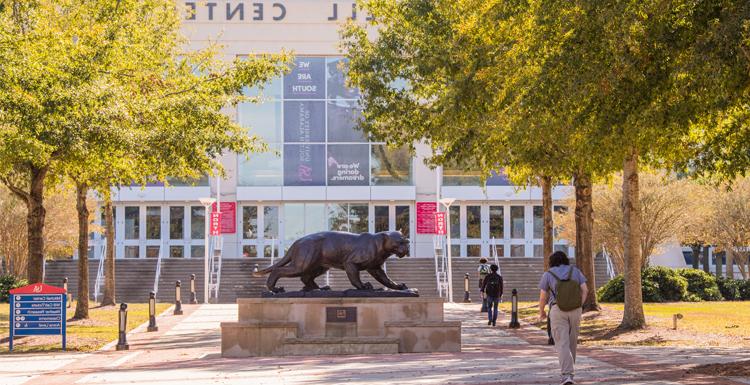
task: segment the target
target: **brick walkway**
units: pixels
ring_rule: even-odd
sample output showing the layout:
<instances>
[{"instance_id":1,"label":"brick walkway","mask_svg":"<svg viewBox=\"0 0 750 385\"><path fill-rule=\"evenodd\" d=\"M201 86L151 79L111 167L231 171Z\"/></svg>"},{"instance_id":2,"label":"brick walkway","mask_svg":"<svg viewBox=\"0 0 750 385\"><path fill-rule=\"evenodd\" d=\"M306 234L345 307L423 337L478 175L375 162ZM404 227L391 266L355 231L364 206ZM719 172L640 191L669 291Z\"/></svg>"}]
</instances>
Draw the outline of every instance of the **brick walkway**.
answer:
<instances>
[{"instance_id":1,"label":"brick walkway","mask_svg":"<svg viewBox=\"0 0 750 385\"><path fill-rule=\"evenodd\" d=\"M218 322L237 319L236 305L186 305L183 316L166 315L158 319L160 331L155 333L137 331L129 336L130 350L121 352L111 350L87 354L13 355L0 357L0 384L165 384L310 384L314 385L343 384L460 384L489 385L558 384L557 363L552 347L546 345L546 336L537 329L528 328L512 331L506 330L507 319L502 317L497 328L488 327L475 305L446 305L446 319L463 321L463 352L453 354L430 354L262 358L250 359L224 359L220 357L220 339ZM598 349L582 348L577 364L577 379L580 384L654 384L665 385L688 384L750 384L750 379L727 379L683 376L685 369L697 363L724 362L750 358L750 353L731 349L719 350L663 348Z\"/></svg>"}]
</instances>

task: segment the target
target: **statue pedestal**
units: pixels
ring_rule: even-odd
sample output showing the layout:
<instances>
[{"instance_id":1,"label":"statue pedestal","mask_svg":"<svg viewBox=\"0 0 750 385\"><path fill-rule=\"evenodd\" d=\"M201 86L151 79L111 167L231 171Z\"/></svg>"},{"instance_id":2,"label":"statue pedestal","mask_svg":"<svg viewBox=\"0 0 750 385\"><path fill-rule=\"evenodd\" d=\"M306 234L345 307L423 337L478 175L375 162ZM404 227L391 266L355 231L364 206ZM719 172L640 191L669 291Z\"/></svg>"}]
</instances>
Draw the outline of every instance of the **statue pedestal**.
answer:
<instances>
[{"instance_id":1,"label":"statue pedestal","mask_svg":"<svg viewBox=\"0 0 750 385\"><path fill-rule=\"evenodd\" d=\"M239 322L225 322L221 324L222 334L222 357L282 356L287 355L330 355L396 353L457 352L461 350L461 323L443 320L443 300L417 297L387 298L242 298L237 300L239 311Z\"/></svg>"}]
</instances>

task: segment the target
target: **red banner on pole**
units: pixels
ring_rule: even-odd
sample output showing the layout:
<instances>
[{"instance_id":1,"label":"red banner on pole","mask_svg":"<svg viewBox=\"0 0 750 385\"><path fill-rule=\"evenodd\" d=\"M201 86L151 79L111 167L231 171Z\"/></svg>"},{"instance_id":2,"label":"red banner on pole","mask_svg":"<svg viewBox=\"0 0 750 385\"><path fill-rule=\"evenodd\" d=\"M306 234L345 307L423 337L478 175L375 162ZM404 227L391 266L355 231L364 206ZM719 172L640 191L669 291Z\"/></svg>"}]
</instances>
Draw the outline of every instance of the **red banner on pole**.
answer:
<instances>
[{"instance_id":1,"label":"red banner on pole","mask_svg":"<svg viewBox=\"0 0 750 385\"><path fill-rule=\"evenodd\" d=\"M435 234L440 235L445 235L446 233L445 212L436 212L435 215Z\"/></svg>"},{"instance_id":2,"label":"red banner on pole","mask_svg":"<svg viewBox=\"0 0 750 385\"><path fill-rule=\"evenodd\" d=\"M220 227L221 234L232 234L236 232L236 202L221 202L220 207L221 216ZM212 211L216 212L216 202L212 206Z\"/></svg>"},{"instance_id":3,"label":"red banner on pole","mask_svg":"<svg viewBox=\"0 0 750 385\"><path fill-rule=\"evenodd\" d=\"M210 235L215 236L217 236L221 234L221 213L217 212L211 212L210 219Z\"/></svg>"}]
</instances>

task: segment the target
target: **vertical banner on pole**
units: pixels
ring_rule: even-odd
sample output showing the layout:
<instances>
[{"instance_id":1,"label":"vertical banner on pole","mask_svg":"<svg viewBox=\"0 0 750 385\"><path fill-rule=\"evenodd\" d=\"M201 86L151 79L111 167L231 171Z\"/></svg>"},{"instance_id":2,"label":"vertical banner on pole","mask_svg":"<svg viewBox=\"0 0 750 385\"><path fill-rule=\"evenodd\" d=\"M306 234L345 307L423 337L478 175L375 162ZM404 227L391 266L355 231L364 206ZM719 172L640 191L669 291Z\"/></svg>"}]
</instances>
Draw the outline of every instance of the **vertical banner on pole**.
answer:
<instances>
[{"instance_id":1,"label":"vertical banner on pole","mask_svg":"<svg viewBox=\"0 0 750 385\"><path fill-rule=\"evenodd\" d=\"M446 235L445 214L445 212L436 212L435 215L435 234L438 235Z\"/></svg>"},{"instance_id":2,"label":"vertical banner on pole","mask_svg":"<svg viewBox=\"0 0 750 385\"><path fill-rule=\"evenodd\" d=\"M210 235L215 236L217 236L221 234L221 214L222 213L218 212L213 211L215 212L211 212L210 219Z\"/></svg>"}]
</instances>

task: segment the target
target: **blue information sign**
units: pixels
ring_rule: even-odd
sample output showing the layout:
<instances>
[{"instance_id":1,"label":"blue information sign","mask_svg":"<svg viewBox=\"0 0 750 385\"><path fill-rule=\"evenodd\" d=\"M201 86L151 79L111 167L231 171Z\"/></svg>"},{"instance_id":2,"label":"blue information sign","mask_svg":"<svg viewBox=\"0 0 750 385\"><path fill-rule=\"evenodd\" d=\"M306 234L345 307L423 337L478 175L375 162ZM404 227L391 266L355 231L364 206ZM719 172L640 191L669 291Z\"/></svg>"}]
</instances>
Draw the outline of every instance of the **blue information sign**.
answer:
<instances>
[{"instance_id":1,"label":"blue information sign","mask_svg":"<svg viewBox=\"0 0 750 385\"><path fill-rule=\"evenodd\" d=\"M35 284L10 290L10 327L9 350L13 351L13 339L17 336L50 335L61 335L63 351L66 347L66 312L67 296L64 289L43 284Z\"/></svg>"}]
</instances>

